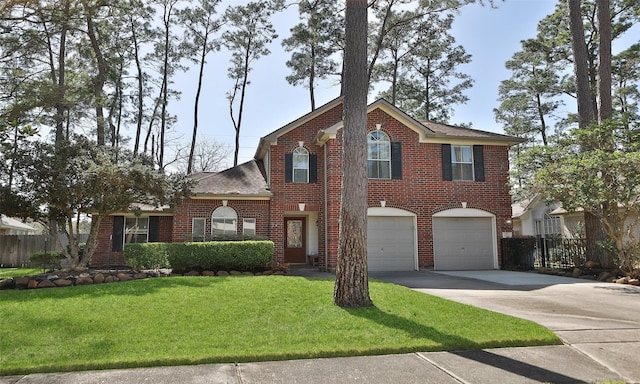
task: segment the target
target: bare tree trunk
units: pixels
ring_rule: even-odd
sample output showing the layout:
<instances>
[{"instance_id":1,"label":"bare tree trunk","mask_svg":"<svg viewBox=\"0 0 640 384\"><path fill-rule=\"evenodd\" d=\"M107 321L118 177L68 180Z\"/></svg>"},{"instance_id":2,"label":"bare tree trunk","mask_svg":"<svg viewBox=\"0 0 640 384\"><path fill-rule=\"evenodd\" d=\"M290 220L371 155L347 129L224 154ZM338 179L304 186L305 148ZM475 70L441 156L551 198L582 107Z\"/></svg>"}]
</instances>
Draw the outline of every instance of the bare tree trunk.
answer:
<instances>
[{"instance_id":1,"label":"bare tree trunk","mask_svg":"<svg viewBox=\"0 0 640 384\"><path fill-rule=\"evenodd\" d=\"M66 53L66 41L70 12L70 4L68 0L64 0L63 3L63 15L62 26L60 32L60 42L58 56L58 70L56 96L56 100L55 105L56 109L55 120L56 129L55 142L56 146L59 146L65 138L64 129L65 111L67 108L65 101L66 88L65 79L66 71L65 67ZM52 70L52 76L54 83L56 79L55 70Z\"/></svg>"},{"instance_id":2,"label":"bare tree trunk","mask_svg":"<svg viewBox=\"0 0 640 384\"><path fill-rule=\"evenodd\" d=\"M81 257L79 257L79 266L86 266L89 262L95 251L97 247L98 241L98 237L100 225L103 219L103 215L95 214L91 216L91 224L89 234L83 251Z\"/></svg>"},{"instance_id":3,"label":"bare tree trunk","mask_svg":"<svg viewBox=\"0 0 640 384\"><path fill-rule=\"evenodd\" d=\"M343 307L362 307L372 305L368 287L367 250L367 142L367 101L368 81L367 58L367 0L346 0L346 18L345 39L346 43L345 56L344 112L342 180L340 215L339 244L334 295L334 304Z\"/></svg>"},{"instance_id":4,"label":"bare tree trunk","mask_svg":"<svg viewBox=\"0 0 640 384\"><path fill-rule=\"evenodd\" d=\"M200 65L197 90L195 98L194 107L194 124L192 134L192 138L188 162L187 170L187 174L191 174L193 170L194 155L195 151L197 135L198 123L198 112L199 102L202 86L202 81L204 69L206 54L206 50L207 40L205 39L202 49L200 61Z\"/></svg>"},{"instance_id":5,"label":"bare tree trunk","mask_svg":"<svg viewBox=\"0 0 640 384\"><path fill-rule=\"evenodd\" d=\"M569 18L572 41L572 48L574 56L574 68L577 96L577 103L579 119L579 126L582 128L586 127L595 120L595 113L592 102L593 98L589 80L589 73L587 64L588 60L588 55L581 12L581 0L568 0Z\"/></svg>"},{"instance_id":6,"label":"bare tree trunk","mask_svg":"<svg viewBox=\"0 0 640 384\"><path fill-rule=\"evenodd\" d=\"M581 0L567 0L569 15L569 20L572 42L572 48L574 56L574 67L576 87L579 124L579 128L585 128L597 120L593 101L594 99L591 87L589 72L587 47L586 45L581 10ZM607 238L600 218L590 212L585 211L584 215L585 219L585 231L587 254L587 259L607 264L603 250L599 243ZM594 144L584 143L583 150L588 150Z\"/></svg>"},{"instance_id":7,"label":"bare tree trunk","mask_svg":"<svg viewBox=\"0 0 640 384\"><path fill-rule=\"evenodd\" d=\"M134 24L132 15L130 18L132 34L135 62L136 62L138 93L137 97L136 126L136 132L134 148L134 157L138 154L140 144L140 140L142 125L142 120L144 113L144 94L143 96L144 89L143 85L144 83L143 72L139 55L139 48L135 25Z\"/></svg>"},{"instance_id":8,"label":"bare tree trunk","mask_svg":"<svg viewBox=\"0 0 640 384\"><path fill-rule=\"evenodd\" d=\"M611 48L612 34L610 12L610 0L596 0L598 15L598 37L599 41L598 70L598 121L601 125L607 119L612 118L612 79Z\"/></svg>"},{"instance_id":9,"label":"bare tree trunk","mask_svg":"<svg viewBox=\"0 0 640 384\"><path fill-rule=\"evenodd\" d=\"M96 114L97 134L97 143L100 147L105 145L105 121L103 109L104 99L104 92L103 90L106 79L106 63L99 43L95 33L95 29L93 21L93 11L87 4L85 0L83 4L87 26L87 33L89 37L92 49L95 55L97 68L98 73L93 80L94 94L94 106Z\"/></svg>"}]
</instances>

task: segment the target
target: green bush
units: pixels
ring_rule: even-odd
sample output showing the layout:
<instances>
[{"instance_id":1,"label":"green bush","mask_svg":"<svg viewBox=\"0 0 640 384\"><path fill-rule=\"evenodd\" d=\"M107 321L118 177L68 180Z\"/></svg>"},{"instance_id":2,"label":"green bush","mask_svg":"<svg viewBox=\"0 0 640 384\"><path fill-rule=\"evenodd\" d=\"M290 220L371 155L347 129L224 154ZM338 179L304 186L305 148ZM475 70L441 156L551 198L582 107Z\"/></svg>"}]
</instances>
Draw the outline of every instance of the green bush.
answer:
<instances>
[{"instance_id":1,"label":"green bush","mask_svg":"<svg viewBox=\"0 0 640 384\"><path fill-rule=\"evenodd\" d=\"M124 258L127 265L134 270L147 269L169 268L170 266L167 255L167 243L133 243L131 244L125 244L124 251Z\"/></svg>"},{"instance_id":2,"label":"green bush","mask_svg":"<svg viewBox=\"0 0 640 384\"><path fill-rule=\"evenodd\" d=\"M46 268L53 269L60 267L60 263L65 257L62 251L50 251L48 252L38 252L30 254L30 260L32 264Z\"/></svg>"},{"instance_id":3,"label":"green bush","mask_svg":"<svg viewBox=\"0 0 640 384\"><path fill-rule=\"evenodd\" d=\"M266 264L272 260L274 252L274 245L272 241L218 241L214 242L174 243L166 244L169 263L174 270L180 271L196 267L209 270L227 270L252 271L264 269Z\"/></svg>"}]
</instances>

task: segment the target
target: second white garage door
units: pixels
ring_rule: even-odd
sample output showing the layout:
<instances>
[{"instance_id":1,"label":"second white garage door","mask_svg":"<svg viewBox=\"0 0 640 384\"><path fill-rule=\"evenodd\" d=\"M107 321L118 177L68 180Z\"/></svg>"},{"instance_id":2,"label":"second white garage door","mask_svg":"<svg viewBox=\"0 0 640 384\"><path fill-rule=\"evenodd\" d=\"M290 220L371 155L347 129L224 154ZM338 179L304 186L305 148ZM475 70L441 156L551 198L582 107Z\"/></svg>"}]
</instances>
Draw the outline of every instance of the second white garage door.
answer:
<instances>
[{"instance_id":1,"label":"second white garage door","mask_svg":"<svg viewBox=\"0 0 640 384\"><path fill-rule=\"evenodd\" d=\"M495 239L492 228L492 218L488 217L433 217L434 266L435 270L471 270L494 269L494 245Z\"/></svg>"},{"instance_id":2,"label":"second white garage door","mask_svg":"<svg viewBox=\"0 0 640 384\"><path fill-rule=\"evenodd\" d=\"M369 216L367 228L367 249L368 267L370 271L408 271L415 270L415 251L414 221L414 217L391 217L383 216L381 217Z\"/></svg>"}]
</instances>

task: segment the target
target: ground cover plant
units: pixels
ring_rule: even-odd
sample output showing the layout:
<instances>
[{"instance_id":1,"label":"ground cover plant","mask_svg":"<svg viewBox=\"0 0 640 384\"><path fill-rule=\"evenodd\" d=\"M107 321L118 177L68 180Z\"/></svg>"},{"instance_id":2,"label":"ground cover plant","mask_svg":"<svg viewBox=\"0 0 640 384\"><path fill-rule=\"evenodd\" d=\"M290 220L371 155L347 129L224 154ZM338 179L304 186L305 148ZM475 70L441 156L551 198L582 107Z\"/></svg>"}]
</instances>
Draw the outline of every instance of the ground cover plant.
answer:
<instances>
[{"instance_id":1,"label":"ground cover plant","mask_svg":"<svg viewBox=\"0 0 640 384\"><path fill-rule=\"evenodd\" d=\"M28 373L186 364L239 362L450 350L462 350L499 347L559 344L557 337L547 329L532 322L449 301L388 283L371 280L370 289L375 306L357 309L345 309L333 305L333 280L285 276L232 276L228 277L173 277L139 280L130 282L54 289L0 291L0 375L24 374Z\"/></svg>"}]
</instances>

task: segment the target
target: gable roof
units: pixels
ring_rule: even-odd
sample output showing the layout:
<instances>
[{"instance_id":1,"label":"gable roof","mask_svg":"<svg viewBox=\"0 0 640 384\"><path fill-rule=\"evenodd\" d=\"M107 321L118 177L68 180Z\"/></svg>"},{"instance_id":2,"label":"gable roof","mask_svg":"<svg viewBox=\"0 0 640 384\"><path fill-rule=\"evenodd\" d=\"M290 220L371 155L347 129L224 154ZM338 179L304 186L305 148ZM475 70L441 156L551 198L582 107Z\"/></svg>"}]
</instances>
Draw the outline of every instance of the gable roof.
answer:
<instances>
[{"instance_id":1,"label":"gable roof","mask_svg":"<svg viewBox=\"0 0 640 384\"><path fill-rule=\"evenodd\" d=\"M269 199L272 195L266 182L263 161L252 160L247 162L220 172L202 172L190 176L194 182L191 198L213 198L236 197L240 195L247 199Z\"/></svg>"},{"instance_id":2,"label":"gable roof","mask_svg":"<svg viewBox=\"0 0 640 384\"><path fill-rule=\"evenodd\" d=\"M508 145L513 145L524 141L526 140L517 137L485 131L464 127L456 126L428 121L421 121L422 124L434 132L436 137L459 138L472 139L475 141L503 141Z\"/></svg>"},{"instance_id":3,"label":"gable roof","mask_svg":"<svg viewBox=\"0 0 640 384\"><path fill-rule=\"evenodd\" d=\"M341 104L343 100L341 96L321 106L299 118L272 132L260 139L258 147L255 156L256 159L263 159L267 152L269 147L276 144L278 138L310 120L316 117Z\"/></svg>"},{"instance_id":4,"label":"gable roof","mask_svg":"<svg viewBox=\"0 0 640 384\"><path fill-rule=\"evenodd\" d=\"M16 219L11 218L3 214L0 217L0 229L9 229L23 231L31 232L35 232L36 230L35 228Z\"/></svg>"},{"instance_id":5,"label":"gable roof","mask_svg":"<svg viewBox=\"0 0 640 384\"><path fill-rule=\"evenodd\" d=\"M419 134L419 142L442 143L478 143L510 146L525 141L516 137L464 127L455 126L427 121L418 121L385 99L378 99L367 106L367 114L379 108ZM263 159L267 152L270 145L276 145L278 138L310 120L343 103L343 98L339 97L261 138L255 155L255 159ZM328 140L336 137L337 131L344 126L344 122L340 121L332 126L319 130L315 143L322 146Z\"/></svg>"}]
</instances>

